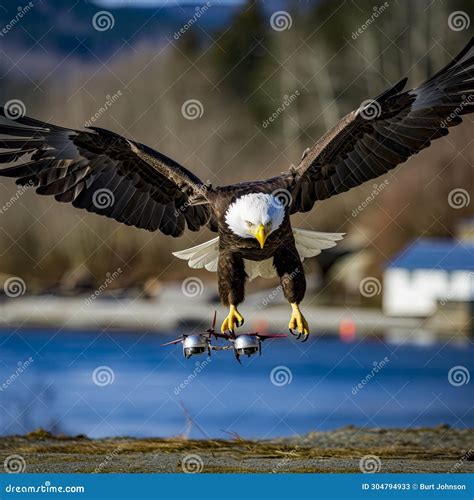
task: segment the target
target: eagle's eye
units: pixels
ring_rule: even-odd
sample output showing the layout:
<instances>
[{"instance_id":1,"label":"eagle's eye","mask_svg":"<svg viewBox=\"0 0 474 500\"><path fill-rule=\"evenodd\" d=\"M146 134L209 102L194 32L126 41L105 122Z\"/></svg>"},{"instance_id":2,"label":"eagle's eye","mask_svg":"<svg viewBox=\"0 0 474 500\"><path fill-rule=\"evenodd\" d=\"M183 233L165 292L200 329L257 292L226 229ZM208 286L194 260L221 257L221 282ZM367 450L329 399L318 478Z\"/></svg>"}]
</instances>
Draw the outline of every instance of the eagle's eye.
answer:
<instances>
[{"instance_id":1,"label":"eagle's eye","mask_svg":"<svg viewBox=\"0 0 474 500\"><path fill-rule=\"evenodd\" d=\"M245 221L246 224L248 228L252 228L254 225L253 223L249 221Z\"/></svg>"}]
</instances>

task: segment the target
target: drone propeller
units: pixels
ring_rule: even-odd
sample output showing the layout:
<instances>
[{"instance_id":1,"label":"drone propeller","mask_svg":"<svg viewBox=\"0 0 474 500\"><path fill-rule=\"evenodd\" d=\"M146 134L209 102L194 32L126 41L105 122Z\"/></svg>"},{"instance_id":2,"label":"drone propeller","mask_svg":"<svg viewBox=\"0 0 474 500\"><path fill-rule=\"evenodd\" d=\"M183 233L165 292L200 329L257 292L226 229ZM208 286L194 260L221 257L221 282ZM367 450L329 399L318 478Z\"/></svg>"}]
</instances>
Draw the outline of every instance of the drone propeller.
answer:
<instances>
[{"instance_id":1,"label":"drone propeller","mask_svg":"<svg viewBox=\"0 0 474 500\"><path fill-rule=\"evenodd\" d=\"M213 319L211 327L211 330L214 331L215 329L216 322L217 316L217 311L215 310Z\"/></svg>"},{"instance_id":2,"label":"drone propeller","mask_svg":"<svg viewBox=\"0 0 474 500\"><path fill-rule=\"evenodd\" d=\"M287 334L265 334L254 332L256 333L242 333L237 336L254 336L260 338L262 341L271 338L282 338L287 337Z\"/></svg>"},{"instance_id":3,"label":"drone propeller","mask_svg":"<svg viewBox=\"0 0 474 500\"><path fill-rule=\"evenodd\" d=\"M241 362L239 353L234 349L234 354L236 359L239 364L243 364Z\"/></svg>"},{"instance_id":4,"label":"drone propeller","mask_svg":"<svg viewBox=\"0 0 474 500\"><path fill-rule=\"evenodd\" d=\"M215 311L211 325L212 326L205 331L211 336L214 335L217 339L217 335L215 331L215 328L217 316L217 311Z\"/></svg>"},{"instance_id":5,"label":"drone propeller","mask_svg":"<svg viewBox=\"0 0 474 500\"><path fill-rule=\"evenodd\" d=\"M264 340L272 338L286 338L287 336L287 334L254 334L258 337L263 341Z\"/></svg>"},{"instance_id":6,"label":"drone propeller","mask_svg":"<svg viewBox=\"0 0 474 500\"><path fill-rule=\"evenodd\" d=\"M183 338L179 338L181 339L177 339L163 344L160 346L166 346L179 343L180 342L182 342Z\"/></svg>"}]
</instances>

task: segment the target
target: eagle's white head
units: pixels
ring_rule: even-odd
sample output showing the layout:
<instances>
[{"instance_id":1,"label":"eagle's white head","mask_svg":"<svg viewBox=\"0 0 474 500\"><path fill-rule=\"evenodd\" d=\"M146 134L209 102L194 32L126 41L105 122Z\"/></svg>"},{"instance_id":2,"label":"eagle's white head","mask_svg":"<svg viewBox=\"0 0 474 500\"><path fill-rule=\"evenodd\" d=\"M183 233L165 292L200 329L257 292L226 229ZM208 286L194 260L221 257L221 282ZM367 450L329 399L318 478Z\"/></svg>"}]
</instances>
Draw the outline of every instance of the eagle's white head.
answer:
<instances>
[{"instance_id":1,"label":"eagle's white head","mask_svg":"<svg viewBox=\"0 0 474 500\"><path fill-rule=\"evenodd\" d=\"M259 193L249 193L238 198L228 207L225 217L226 223L233 233L243 238L256 238L259 243L261 248L263 248L267 237L274 231L280 227L284 219L285 213L285 205L276 197L271 194Z\"/></svg>"}]
</instances>

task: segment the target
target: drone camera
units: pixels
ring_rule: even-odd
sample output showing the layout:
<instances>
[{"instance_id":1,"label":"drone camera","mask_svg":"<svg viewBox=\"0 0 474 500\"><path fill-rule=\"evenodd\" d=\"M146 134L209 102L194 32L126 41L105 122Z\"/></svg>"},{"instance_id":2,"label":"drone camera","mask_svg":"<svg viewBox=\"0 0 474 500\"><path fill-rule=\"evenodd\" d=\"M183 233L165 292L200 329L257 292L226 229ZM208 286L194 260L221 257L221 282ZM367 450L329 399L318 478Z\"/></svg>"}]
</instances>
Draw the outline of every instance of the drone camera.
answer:
<instances>
[{"instance_id":1,"label":"drone camera","mask_svg":"<svg viewBox=\"0 0 474 500\"><path fill-rule=\"evenodd\" d=\"M255 336L249 335L242 335L235 338L234 344L234 349L237 355L245 355L250 356L260 351L260 340Z\"/></svg>"},{"instance_id":2,"label":"drone camera","mask_svg":"<svg viewBox=\"0 0 474 500\"><path fill-rule=\"evenodd\" d=\"M208 342L203 336L199 335L190 335L185 338L183 342L183 353L186 358L190 358L191 356L196 355L202 354L208 351L209 347Z\"/></svg>"}]
</instances>

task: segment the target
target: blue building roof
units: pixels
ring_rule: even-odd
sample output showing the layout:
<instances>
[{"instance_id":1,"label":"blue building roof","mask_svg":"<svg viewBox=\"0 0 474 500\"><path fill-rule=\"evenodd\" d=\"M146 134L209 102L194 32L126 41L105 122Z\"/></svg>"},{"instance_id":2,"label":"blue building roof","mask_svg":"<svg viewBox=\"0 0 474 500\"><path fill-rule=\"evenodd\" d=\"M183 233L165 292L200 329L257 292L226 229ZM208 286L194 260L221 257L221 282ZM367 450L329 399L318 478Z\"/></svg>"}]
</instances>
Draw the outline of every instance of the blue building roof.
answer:
<instances>
[{"instance_id":1,"label":"blue building roof","mask_svg":"<svg viewBox=\"0 0 474 500\"><path fill-rule=\"evenodd\" d=\"M410 270L421 269L435 269L448 271L465 270L470 270L474 271L474 242L462 241L447 239L422 239L414 242L409 245L395 257L388 266L390 268L402 268Z\"/></svg>"}]
</instances>

